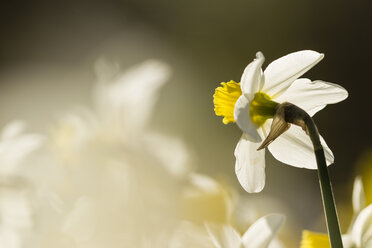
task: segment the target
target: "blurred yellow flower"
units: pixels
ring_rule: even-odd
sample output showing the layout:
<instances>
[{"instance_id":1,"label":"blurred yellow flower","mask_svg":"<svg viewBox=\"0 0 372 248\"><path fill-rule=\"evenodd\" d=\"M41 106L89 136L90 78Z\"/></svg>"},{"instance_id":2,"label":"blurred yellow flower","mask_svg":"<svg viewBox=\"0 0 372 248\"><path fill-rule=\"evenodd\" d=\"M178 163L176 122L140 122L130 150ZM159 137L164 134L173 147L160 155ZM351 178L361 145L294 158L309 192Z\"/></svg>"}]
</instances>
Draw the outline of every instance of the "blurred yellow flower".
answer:
<instances>
[{"instance_id":1,"label":"blurred yellow flower","mask_svg":"<svg viewBox=\"0 0 372 248\"><path fill-rule=\"evenodd\" d=\"M330 244L329 239L327 234L317 233L305 230L302 234L302 238L300 248L330 248Z\"/></svg>"}]
</instances>

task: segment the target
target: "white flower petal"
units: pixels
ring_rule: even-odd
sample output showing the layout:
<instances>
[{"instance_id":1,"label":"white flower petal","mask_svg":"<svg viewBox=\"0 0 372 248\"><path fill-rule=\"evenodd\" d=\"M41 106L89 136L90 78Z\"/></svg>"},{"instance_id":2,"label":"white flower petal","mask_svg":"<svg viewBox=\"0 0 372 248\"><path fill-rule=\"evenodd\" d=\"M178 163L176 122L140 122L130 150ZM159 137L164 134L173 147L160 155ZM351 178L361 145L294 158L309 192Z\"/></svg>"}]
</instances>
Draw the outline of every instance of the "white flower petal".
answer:
<instances>
[{"instance_id":1,"label":"white flower petal","mask_svg":"<svg viewBox=\"0 0 372 248\"><path fill-rule=\"evenodd\" d=\"M25 128L26 124L24 121L17 120L15 121L10 122L4 126L2 131L1 138L4 139L10 139L14 138L22 133L22 132Z\"/></svg>"},{"instance_id":2,"label":"white flower petal","mask_svg":"<svg viewBox=\"0 0 372 248\"><path fill-rule=\"evenodd\" d=\"M216 248L238 248L242 247L241 237L240 236L235 229L230 226L225 225L211 224L206 224L206 227L209 234L212 240L212 241Z\"/></svg>"},{"instance_id":3,"label":"white flower petal","mask_svg":"<svg viewBox=\"0 0 372 248\"><path fill-rule=\"evenodd\" d=\"M352 198L352 202L353 206L354 214L358 214L366 205L365 193L364 190L362 182L361 177L356 177L354 182Z\"/></svg>"},{"instance_id":4,"label":"white flower petal","mask_svg":"<svg viewBox=\"0 0 372 248\"><path fill-rule=\"evenodd\" d=\"M242 237L243 243L246 248L263 248L268 247L270 243L275 237L277 233L283 224L285 220L285 216L278 214L273 214L262 217L258 220L252 225L249 228Z\"/></svg>"},{"instance_id":5,"label":"white flower petal","mask_svg":"<svg viewBox=\"0 0 372 248\"><path fill-rule=\"evenodd\" d=\"M363 242L363 248L365 247L366 248L371 248L372 246L372 237L369 236L369 239Z\"/></svg>"},{"instance_id":6,"label":"white flower petal","mask_svg":"<svg viewBox=\"0 0 372 248\"><path fill-rule=\"evenodd\" d=\"M295 80L305 73L321 60L324 56L324 55L314 51L308 50L303 51L295 52L282 57L274 61L268 65L264 72L265 78L265 83L263 87L263 91L273 97L276 97L283 93L291 84Z\"/></svg>"},{"instance_id":7,"label":"white flower petal","mask_svg":"<svg viewBox=\"0 0 372 248\"><path fill-rule=\"evenodd\" d=\"M259 142L262 140L258 132L256 127L252 121L250 114L250 103L248 99L243 95L239 97L239 98L235 104L234 113L234 119L235 119L238 126L243 132L247 134L247 138L252 141L255 142Z\"/></svg>"},{"instance_id":8,"label":"white flower petal","mask_svg":"<svg viewBox=\"0 0 372 248\"><path fill-rule=\"evenodd\" d=\"M112 82L99 82L95 92L95 101L97 108L103 119L111 123L119 126L125 130L131 130L132 133L143 128L146 124L151 115L152 109L158 97L158 91L164 84L170 75L170 68L164 63L154 60L149 60L127 70L122 74L117 75L115 78L111 77ZM98 75L99 78L108 78L101 75ZM98 70L99 74L106 70Z\"/></svg>"},{"instance_id":9,"label":"white flower petal","mask_svg":"<svg viewBox=\"0 0 372 248\"><path fill-rule=\"evenodd\" d=\"M85 242L90 240L94 235L96 231L97 227L96 219L97 213L96 203L91 199L85 196L79 198L76 202L76 206L67 216L62 226L62 232L69 236L73 238L78 242Z\"/></svg>"},{"instance_id":10,"label":"white flower petal","mask_svg":"<svg viewBox=\"0 0 372 248\"><path fill-rule=\"evenodd\" d=\"M262 53L261 52L257 52L256 54L256 58L246 67L243 73L241 80L241 88L244 95L249 99L253 99L254 94L259 91L260 85L261 83L262 71L261 67L265 59Z\"/></svg>"},{"instance_id":11,"label":"white flower petal","mask_svg":"<svg viewBox=\"0 0 372 248\"><path fill-rule=\"evenodd\" d=\"M339 102L347 98L349 93L342 87L336 84L326 82L318 80L319 81L312 81L305 78L300 78L302 79L295 80L289 88L281 95L274 100L280 103L285 102L289 102L298 106L303 109L307 112L312 116L317 112L322 109L328 104L331 104Z\"/></svg>"},{"instance_id":12,"label":"white flower petal","mask_svg":"<svg viewBox=\"0 0 372 248\"><path fill-rule=\"evenodd\" d=\"M203 248L210 248L214 247L211 238L203 226L197 225L187 221L181 221L176 228L174 233L170 236L170 245L165 247L170 248L188 248L192 247ZM150 248L154 246L150 246Z\"/></svg>"},{"instance_id":13,"label":"white flower petal","mask_svg":"<svg viewBox=\"0 0 372 248\"><path fill-rule=\"evenodd\" d=\"M172 137L168 137L157 133L147 133L144 138L145 141L145 145L148 150L153 152L154 156L158 158L162 165L171 175L178 177L185 176L190 170L187 162L188 158L188 153L184 143L180 140Z\"/></svg>"},{"instance_id":14,"label":"white flower petal","mask_svg":"<svg viewBox=\"0 0 372 248\"><path fill-rule=\"evenodd\" d=\"M371 239L372 239L372 225L371 227L372 219L372 204L362 210L356 219L353 225L351 233L353 239L357 247L367 247L362 243Z\"/></svg>"},{"instance_id":15,"label":"white flower petal","mask_svg":"<svg viewBox=\"0 0 372 248\"><path fill-rule=\"evenodd\" d=\"M16 229L20 229L31 228L33 224L32 219L32 213L31 204L27 196L22 193L9 191L3 191L1 198L0 214L1 220L1 225L3 228Z\"/></svg>"},{"instance_id":16,"label":"white flower petal","mask_svg":"<svg viewBox=\"0 0 372 248\"><path fill-rule=\"evenodd\" d=\"M0 247L13 248L22 248L22 245L24 248L24 245L22 243L21 237L20 233L16 230L8 228L3 228L1 229L0 230Z\"/></svg>"},{"instance_id":17,"label":"white flower petal","mask_svg":"<svg viewBox=\"0 0 372 248\"><path fill-rule=\"evenodd\" d=\"M196 195L200 195L200 193L205 194L217 194L220 190L220 186L217 181L216 181L212 178L202 174L192 173L189 175L190 185L193 186L189 188L193 190L189 190L185 191L185 195L187 196L191 196L192 197Z\"/></svg>"},{"instance_id":18,"label":"white flower petal","mask_svg":"<svg viewBox=\"0 0 372 248\"><path fill-rule=\"evenodd\" d=\"M270 244L269 244L268 248L285 248L284 244L278 239L276 237L275 240L274 238Z\"/></svg>"},{"instance_id":19,"label":"white flower petal","mask_svg":"<svg viewBox=\"0 0 372 248\"><path fill-rule=\"evenodd\" d=\"M281 135L268 146L269 150L276 159L284 163L295 167L311 169L317 169L317 165L312 143L309 136L298 126L292 125L289 129ZM332 152L327 145L322 137L320 135L320 139L325 153L325 157L328 165L332 164L334 161L334 157ZM267 130L270 130L271 120L268 120L265 126Z\"/></svg>"},{"instance_id":20,"label":"white flower petal","mask_svg":"<svg viewBox=\"0 0 372 248\"><path fill-rule=\"evenodd\" d=\"M265 184L265 151L263 150L257 151L257 149L260 144L251 142L247 137L246 134L243 134L237 145L234 153L236 158L235 171L239 181L241 185L247 192L252 193L260 192L263 188Z\"/></svg>"},{"instance_id":21,"label":"white flower petal","mask_svg":"<svg viewBox=\"0 0 372 248\"><path fill-rule=\"evenodd\" d=\"M0 159L1 163L0 170L0 174L9 175L16 173L19 168L19 164L24 160L26 156L40 147L44 141L45 137L41 135L37 134L26 134L20 133L23 128L23 123L19 122L15 123L11 123L7 125L3 134L4 139L1 140L0 145Z\"/></svg>"},{"instance_id":22,"label":"white flower petal","mask_svg":"<svg viewBox=\"0 0 372 248\"><path fill-rule=\"evenodd\" d=\"M353 240L351 235L349 234L343 234L342 237L342 241L344 248L351 248L355 247L355 244Z\"/></svg>"}]
</instances>

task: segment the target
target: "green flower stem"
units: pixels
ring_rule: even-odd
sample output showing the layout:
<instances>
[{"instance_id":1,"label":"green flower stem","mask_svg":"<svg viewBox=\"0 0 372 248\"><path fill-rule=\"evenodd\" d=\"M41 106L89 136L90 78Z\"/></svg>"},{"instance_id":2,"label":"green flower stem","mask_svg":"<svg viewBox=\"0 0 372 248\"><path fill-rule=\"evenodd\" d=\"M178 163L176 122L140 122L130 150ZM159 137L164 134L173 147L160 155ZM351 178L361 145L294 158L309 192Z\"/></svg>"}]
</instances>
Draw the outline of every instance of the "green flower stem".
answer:
<instances>
[{"instance_id":1,"label":"green flower stem","mask_svg":"<svg viewBox=\"0 0 372 248\"><path fill-rule=\"evenodd\" d=\"M258 148L257 151L266 147L289 128L291 123L292 124L300 126L310 137L313 144L318 170L318 174L326 221L330 242L332 248L343 248L342 240L334 198L331 183L329 178L327 166L323 148L321 144L319 132L313 120L307 112L292 103L285 102L276 106L276 112L273 118L270 132L266 138Z\"/></svg>"},{"instance_id":2,"label":"green flower stem","mask_svg":"<svg viewBox=\"0 0 372 248\"><path fill-rule=\"evenodd\" d=\"M332 248L341 248L343 247L340 229L332 188L329 176L325 158L324 151L319 138L319 133L315 124L312 118L307 114L305 115L304 121L308 131L310 137L313 144L317 163L318 169L318 174L322 197L324 210L325 212L327 227L331 245Z\"/></svg>"},{"instance_id":3,"label":"green flower stem","mask_svg":"<svg viewBox=\"0 0 372 248\"><path fill-rule=\"evenodd\" d=\"M334 198L331 183L329 178L327 166L323 148L321 144L319 133L317 128L313 120L307 112L295 105L288 102L285 102L277 106L272 126L269 134L258 149L262 149L271 143L277 137L289 128L290 123L301 127L310 137L313 144L318 170L318 174L326 221L330 242L332 248L343 248L342 240Z\"/></svg>"}]
</instances>

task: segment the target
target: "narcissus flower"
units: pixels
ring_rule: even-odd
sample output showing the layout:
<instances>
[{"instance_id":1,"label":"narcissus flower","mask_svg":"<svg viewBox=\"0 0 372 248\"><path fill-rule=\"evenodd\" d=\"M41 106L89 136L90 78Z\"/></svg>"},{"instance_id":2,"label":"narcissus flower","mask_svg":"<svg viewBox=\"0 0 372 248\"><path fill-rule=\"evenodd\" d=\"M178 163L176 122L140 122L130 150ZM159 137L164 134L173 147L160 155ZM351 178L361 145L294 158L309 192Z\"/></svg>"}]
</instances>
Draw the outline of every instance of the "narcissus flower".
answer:
<instances>
[{"instance_id":1,"label":"narcissus flower","mask_svg":"<svg viewBox=\"0 0 372 248\"><path fill-rule=\"evenodd\" d=\"M215 114L223 117L223 123L235 122L243 132L235 150L236 163L235 169L239 182L247 192L259 192L263 189L265 182L265 150L256 151L262 141L266 138L271 126L278 104L285 102L289 102L303 109L312 116L328 104L336 103L345 99L348 95L347 91L338 85L322 81L314 81L304 78L297 79L320 61L325 55L314 51L306 50L289 54L274 61L263 71L261 67L265 60L262 53L258 52L255 59L245 69L239 84L233 81L221 83L222 86L217 88L214 95ZM311 169L317 169L311 140L299 126L291 126L288 130L277 138L268 148L274 157L281 162L297 167ZM328 166L334 161L333 154L326 144L323 138L321 138Z\"/></svg>"}]
</instances>

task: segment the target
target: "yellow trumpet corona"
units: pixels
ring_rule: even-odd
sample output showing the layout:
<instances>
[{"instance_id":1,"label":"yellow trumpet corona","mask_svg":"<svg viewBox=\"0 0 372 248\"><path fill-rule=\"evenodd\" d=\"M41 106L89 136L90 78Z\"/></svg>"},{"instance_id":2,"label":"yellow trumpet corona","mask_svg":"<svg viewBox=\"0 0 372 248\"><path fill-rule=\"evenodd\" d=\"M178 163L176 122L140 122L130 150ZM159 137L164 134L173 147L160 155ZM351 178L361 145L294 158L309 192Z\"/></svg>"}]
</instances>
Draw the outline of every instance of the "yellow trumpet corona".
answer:
<instances>
[{"instance_id":1,"label":"yellow trumpet corona","mask_svg":"<svg viewBox=\"0 0 372 248\"><path fill-rule=\"evenodd\" d=\"M235 105L238 99L242 94L240 83L238 83L232 80L228 82L222 82L220 87L216 88L214 96L214 110L217 116L221 116L225 118L222 120L224 124L235 123L234 112ZM272 101L270 96L262 92L259 92L255 94L253 99L250 104L250 115L253 123L258 127L263 125L267 119L272 118L275 114L276 108L279 104L273 101Z\"/></svg>"}]
</instances>

